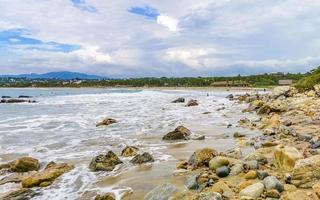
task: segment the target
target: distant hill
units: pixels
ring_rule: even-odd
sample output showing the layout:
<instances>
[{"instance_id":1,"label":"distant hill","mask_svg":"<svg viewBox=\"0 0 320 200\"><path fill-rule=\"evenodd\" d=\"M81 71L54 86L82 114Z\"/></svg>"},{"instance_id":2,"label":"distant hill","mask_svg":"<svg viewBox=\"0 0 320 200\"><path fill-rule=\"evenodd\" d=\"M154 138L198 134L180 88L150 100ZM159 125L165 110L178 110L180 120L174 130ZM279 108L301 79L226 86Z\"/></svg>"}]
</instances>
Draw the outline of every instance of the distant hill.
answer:
<instances>
[{"instance_id":1,"label":"distant hill","mask_svg":"<svg viewBox=\"0 0 320 200\"><path fill-rule=\"evenodd\" d=\"M106 77L99 76L95 75L91 75L87 74L74 72L64 71L61 71L57 72L52 72L41 74L33 73L29 74L11 75L0 75L0 77L4 78L7 77L18 78L37 79L58 79L63 80L80 79L84 80L85 79L89 80L88 79L92 80L97 79L97 80L106 79Z\"/></svg>"}]
</instances>

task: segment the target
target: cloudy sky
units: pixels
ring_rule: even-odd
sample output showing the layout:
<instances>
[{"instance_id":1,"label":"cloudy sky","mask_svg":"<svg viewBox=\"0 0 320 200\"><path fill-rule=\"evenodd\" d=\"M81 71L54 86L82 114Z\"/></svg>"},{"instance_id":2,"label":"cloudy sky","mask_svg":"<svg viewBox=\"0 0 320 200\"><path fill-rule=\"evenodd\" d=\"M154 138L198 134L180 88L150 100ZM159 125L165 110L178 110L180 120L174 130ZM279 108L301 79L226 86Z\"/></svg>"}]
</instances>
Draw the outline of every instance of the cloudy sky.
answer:
<instances>
[{"instance_id":1,"label":"cloudy sky","mask_svg":"<svg viewBox=\"0 0 320 200\"><path fill-rule=\"evenodd\" d=\"M166 0L0 0L0 74L39 73L64 70L103 75L110 77L175 76L209 76L247 74L282 71L289 72L305 72L320 64L320 0Z\"/></svg>"}]
</instances>

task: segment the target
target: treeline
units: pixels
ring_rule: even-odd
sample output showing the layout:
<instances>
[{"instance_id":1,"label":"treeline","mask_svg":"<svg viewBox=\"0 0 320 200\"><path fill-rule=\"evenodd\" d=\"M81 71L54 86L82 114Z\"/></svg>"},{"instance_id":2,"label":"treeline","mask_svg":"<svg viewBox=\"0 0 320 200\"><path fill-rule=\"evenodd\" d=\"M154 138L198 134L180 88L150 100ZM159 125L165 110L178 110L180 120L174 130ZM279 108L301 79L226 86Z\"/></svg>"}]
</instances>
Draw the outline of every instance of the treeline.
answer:
<instances>
[{"instance_id":1,"label":"treeline","mask_svg":"<svg viewBox=\"0 0 320 200\"><path fill-rule=\"evenodd\" d=\"M36 80L21 79L12 81L12 79L9 81L4 80L0 80L0 87L197 87L220 86L231 86L238 87L236 86L247 87L261 87L278 85L278 80L288 79L293 80L294 83L306 76L303 74L279 73L273 73L271 74L263 74L246 76L222 77L193 77L171 78L166 77L156 78L148 77L150 78L140 78L120 79L98 80L72 80L68 81L58 80L50 80L34 79Z\"/></svg>"}]
</instances>

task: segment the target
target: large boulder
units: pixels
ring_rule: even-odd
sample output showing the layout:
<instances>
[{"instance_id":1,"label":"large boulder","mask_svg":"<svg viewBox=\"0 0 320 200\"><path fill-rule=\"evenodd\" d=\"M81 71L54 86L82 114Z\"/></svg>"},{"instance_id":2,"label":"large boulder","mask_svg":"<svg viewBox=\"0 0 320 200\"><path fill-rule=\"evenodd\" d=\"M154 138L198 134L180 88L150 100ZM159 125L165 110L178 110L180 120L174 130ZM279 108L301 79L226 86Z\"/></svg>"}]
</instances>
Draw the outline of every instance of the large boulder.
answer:
<instances>
[{"instance_id":1,"label":"large boulder","mask_svg":"<svg viewBox=\"0 0 320 200\"><path fill-rule=\"evenodd\" d=\"M281 96L288 96L288 93L289 95L291 89L290 86L278 86L276 87L272 90L271 97L275 99Z\"/></svg>"},{"instance_id":2,"label":"large boulder","mask_svg":"<svg viewBox=\"0 0 320 200\"><path fill-rule=\"evenodd\" d=\"M149 192L145 195L144 200L168 200L177 190L177 189L174 185L170 184L167 183L167 184L160 185L156 187Z\"/></svg>"},{"instance_id":3,"label":"large boulder","mask_svg":"<svg viewBox=\"0 0 320 200\"><path fill-rule=\"evenodd\" d=\"M6 164L1 165L0 168L0 169L5 168L9 169L14 172L22 172L35 171L39 170L40 166L39 162L37 159L30 157L23 157L16 160Z\"/></svg>"},{"instance_id":4,"label":"large boulder","mask_svg":"<svg viewBox=\"0 0 320 200\"><path fill-rule=\"evenodd\" d=\"M136 156L138 154L138 150L140 150L136 147L132 146L127 146L122 150L121 155L121 156L125 157L129 157Z\"/></svg>"},{"instance_id":5,"label":"large boulder","mask_svg":"<svg viewBox=\"0 0 320 200\"><path fill-rule=\"evenodd\" d=\"M274 155L274 162L277 167L285 171L292 171L295 165L296 161L303 158L303 156L295 147L289 146L278 145L275 150Z\"/></svg>"},{"instance_id":6,"label":"large boulder","mask_svg":"<svg viewBox=\"0 0 320 200\"><path fill-rule=\"evenodd\" d=\"M197 100L196 100L193 99L189 100L186 106L187 107L194 106L198 106L199 104Z\"/></svg>"},{"instance_id":7,"label":"large boulder","mask_svg":"<svg viewBox=\"0 0 320 200\"><path fill-rule=\"evenodd\" d=\"M202 148L204 149L200 149L194 152L190 158L189 157L188 164L194 166L192 167L197 167L208 166L211 159L217 156L218 152L216 150L209 148Z\"/></svg>"},{"instance_id":8,"label":"large boulder","mask_svg":"<svg viewBox=\"0 0 320 200\"><path fill-rule=\"evenodd\" d=\"M117 165L122 163L122 162L114 152L110 151L105 155L99 155L93 158L89 166L89 168L93 171L112 171L115 167Z\"/></svg>"},{"instance_id":9,"label":"large boulder","mask_svg":"<svg viewBox=\"0 0 320 200\"><path fill-rule=\"evenodd\" d=\"M241 198L250 197L248 198L257 199L259 197L260 197L264 190L264 185L261 183L260 182L250 185L244 189L240 191L240 194L239 192Z\"/></svg>"},{"instance_id":10,"label":"large boulder","mask_svg":"<svg viewBox=\"0 0 320 200\"><path fill-rule=\"evenodd\" d=\"M275 100L269 103L266 103L259 107L259 111L258 109L257 114L268 114L272 112L283 112L287 110L288 110L288 104L286 102L279 100Z\"/></svg>"},{"instance_id":11,"label":"large boulder","mask_svg":"<svg viewBox=\"0 0 320 200\"><path fill-rule=\"evenodd\" d=\"M96 127L103 126L107 126L114 123L116 123L118 122L114 119L110 118L107 118L101 121L96 124Z\"/></svg>"},{"instance_id":12,"label":"large boulder","mask_svg":"<svg viewBox=\"0 0 320 200\"><path fill-rule=\"evenodd\" d=\"M163 137L162 139L165 140L188 140L191 134L191 131L187 128L183 126L179 126L173 131L168 133L164 136Z\"/></svg>"},{"instance_id":13,"label":"large boulder","mask_svg":"<svg viewBox=\"0 0 320 200\"><path fill-rule=\"evenodd\" d=\"M320 178L320 155L316 155L311 157L303 159L298 160L295 165L292 172L292 182L295 186L303 188L309 188L313 186L315 182L319 180Z\"/></svg>"},{"instance_id":14,"label":"large boulder","mask_svg":"<svg viewBox=\"0 0 320 200\"><path fill-rule=\"evenodd\" d=\"M28 188L41 186L39 187L45 187L51 185L54 181L56 179L62 175L63 174L73 169L74 168L73 166L66 163L58 163L50 162L43 171L39 172L36 173L22 180L22 184L23 188Z\"/></svg>"},{"instance_id":15,"label":"large boulder","mask_svg":"<svg viewBox=\"0 0 320 200\"><path fill-rule=\"evenodd\" d=\"M146 152L145 153L136 155L130 162L134 164L141 164L150 162L154 162L154 159L152 155Z\"/></svg>"}]
</instances>

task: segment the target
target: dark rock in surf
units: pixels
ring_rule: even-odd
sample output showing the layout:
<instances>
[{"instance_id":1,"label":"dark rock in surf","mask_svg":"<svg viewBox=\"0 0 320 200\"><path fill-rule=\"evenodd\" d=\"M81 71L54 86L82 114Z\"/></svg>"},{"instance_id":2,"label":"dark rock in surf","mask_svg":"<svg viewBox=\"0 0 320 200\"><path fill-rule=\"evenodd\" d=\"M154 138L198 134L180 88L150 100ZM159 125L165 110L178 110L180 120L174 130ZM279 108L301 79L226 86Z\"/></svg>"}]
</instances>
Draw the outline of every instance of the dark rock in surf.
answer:
<instances>
[{"instance_id":1,"label":"dark rock in surf","mask_svg":"<svg viewBox=\"0 0 320 200\"><path fill-rule=\"evenodd\" d=\"M96 126L97 127L102 126L106 126L110 125L114 123L118 123L117 122L115 119L109 118L107 118L103 120L102 121L97 123Z\"/></svg>"},{"instance_id":2,"label":"dark rock in surf","mask_svg":"<svg viewBox=\"0 0 320 200\"><path fill-rule=\"evenodd\" d=\"M184 103L185 102L185 98L179 98L175 100L170 103Z\"/></svg>"},{"instance_id":3,"label":"dark rock in surf","mask_svg":"<svg viewBox=\"0 0 320 200\"><path fill-rule=\"evenodd\" d=\"M186 106L186 107L197 106L199 105L198 101L193 99L189 100L189 101Z\"/></svg>"},{"instance_id":4,"label":"dark rock in surf","mask_svg":"<svg viewBox=\"0 0 320 200\"><path fill-rule=\"evenodd\" d=\"M134 164L141 164L150 162L154 162L154 159L152 155L146 152L145 153L136 155L130 162Z\"/></svg>"},{"instance_id":5,"label":"dark rock in surf","mask_svg":"<svg viewBox=\"0 0 320 200\"><path fill-rule=\"evenodd\" d=\"M185 127L183 126L179 126L173 131L168 133L164 136L163 137L162 139L165 140L187 140L191 139L188 137L191 135L191 131Z\"/></svg>"},{"instance_id":6,"label":"dark rock in surf","mask_svg":"<svg viewBox=\"0 0 320 200\"><path fill-rule=\"evenodd\" d=\"M93 171L112 171L116 166L117 165L122 163L122 162L114 152L110 151L105 155L99 155L93 158L89 166L89 168Z\"/></svg>"}]
</instances>

